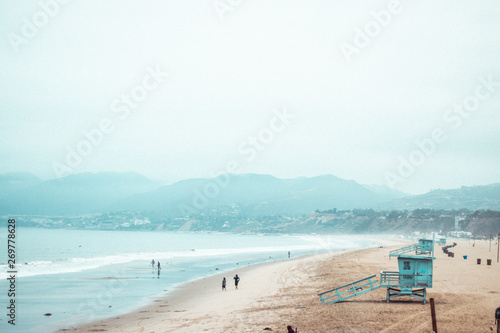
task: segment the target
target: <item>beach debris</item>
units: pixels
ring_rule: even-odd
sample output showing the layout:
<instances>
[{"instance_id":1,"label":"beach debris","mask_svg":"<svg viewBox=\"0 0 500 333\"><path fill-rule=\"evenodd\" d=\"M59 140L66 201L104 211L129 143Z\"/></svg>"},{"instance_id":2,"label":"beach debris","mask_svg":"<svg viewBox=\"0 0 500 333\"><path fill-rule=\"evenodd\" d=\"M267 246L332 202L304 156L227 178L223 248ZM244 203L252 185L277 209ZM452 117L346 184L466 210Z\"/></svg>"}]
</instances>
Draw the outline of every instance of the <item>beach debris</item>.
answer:
<instances>
[{"instance_id":1,"label":"beach debris","mask_svg":"<svg viewBox=\"0 0 500 333\"><path fill-rule=\"evenodd\" d=\"M44 316L50 316L53 314L49 313L45 313Z\"/></svg>"},{"instance_id":2,"label":"beach debris","mask_svg":"<svg viewBox=\"0 0 500 333\"><path fill-rule=\"evenodd\" d=\"M270 331L273 331L271 328L267 327L262 330Z\"/></svg>"}]
</instances>

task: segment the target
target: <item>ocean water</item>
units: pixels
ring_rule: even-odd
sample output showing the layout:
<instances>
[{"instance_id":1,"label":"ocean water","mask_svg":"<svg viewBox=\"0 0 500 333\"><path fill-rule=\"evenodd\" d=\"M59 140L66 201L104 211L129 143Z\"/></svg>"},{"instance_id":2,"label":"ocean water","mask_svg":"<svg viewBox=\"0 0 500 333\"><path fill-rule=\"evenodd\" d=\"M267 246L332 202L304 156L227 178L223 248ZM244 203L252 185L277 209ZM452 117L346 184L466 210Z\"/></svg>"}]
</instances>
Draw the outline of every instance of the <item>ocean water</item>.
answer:
<instances>
[{"instance_id":1,"label":"ocean water","mask_svg":"<svg viewBox=\"0 0 500 333\"><path fill-rule=\"evenodd\" d=\"M117 231L78 230L23 228L18 225L16 231L15 326L8 324L9 300L8 293L10 286L7 262L7 227L0 231L0 245L3 250L0 254L0 268L4 278L0 282L0 298L3 310L0 319L0 332L50 332L99 319L123 314L151 302L153 298L168 292L188 281L223 271L261 262L287 258L289 250L292 257L310 253L376 246L373 241L350 236L288 235L259 235L212 233ZM151 259L161 263L161 270L152 269Z\"/></svg>"}]
</instances>

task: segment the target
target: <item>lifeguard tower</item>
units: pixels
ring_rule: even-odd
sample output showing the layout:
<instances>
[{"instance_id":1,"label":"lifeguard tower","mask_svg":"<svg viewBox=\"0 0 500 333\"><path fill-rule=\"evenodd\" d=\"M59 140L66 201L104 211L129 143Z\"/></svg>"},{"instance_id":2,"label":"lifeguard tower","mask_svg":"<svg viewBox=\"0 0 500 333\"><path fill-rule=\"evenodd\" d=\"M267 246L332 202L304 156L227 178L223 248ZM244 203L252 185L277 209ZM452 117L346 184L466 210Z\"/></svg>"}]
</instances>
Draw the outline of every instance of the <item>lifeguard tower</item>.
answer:
<instances>
[{"instance_id":1,"label":"lifeguard tower","mask_svg":"<svg viewBox=\"0 0 500 333\"><path fill-rule=\"evenodd\" d=\"M381 271L379 281L376 275L372 275L363 279L355 281L337 288L318 294L323 304L330 304L339 302L382 287L387 288L386 301L388 302L395 297L407 296L423 300L424 305L426 302L426 289L432 287L433 274L434 246L434 240L420 239L418 244L391 251L389 255L398 258L398 271ZM416 254L407 254L414 251Z\"/></svg>"},{"instance_id":2,"label":"lifeguard tower","mask_svg":"<svg viewBox=\"0 0 500 333\"><path fill-rule=\"evenodd\" d=\"M401 255L406 254L410 252L415 252L415 255L426 255L432 253L433 253L434 247L434 240L430 239L419 239L418 243L405 247L391 251L390 250L389 256L392 257L398 257Z\"/></svg>"}]
</instances>

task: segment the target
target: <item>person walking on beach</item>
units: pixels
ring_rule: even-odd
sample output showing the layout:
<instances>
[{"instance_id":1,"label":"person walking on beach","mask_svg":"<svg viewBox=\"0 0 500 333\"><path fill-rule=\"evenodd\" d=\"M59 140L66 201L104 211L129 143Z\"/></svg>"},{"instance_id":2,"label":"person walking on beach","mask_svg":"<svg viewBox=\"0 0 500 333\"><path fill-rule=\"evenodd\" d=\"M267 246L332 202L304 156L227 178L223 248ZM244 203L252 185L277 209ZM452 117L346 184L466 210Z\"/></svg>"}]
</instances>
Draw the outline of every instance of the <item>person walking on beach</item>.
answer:
<instances>
[{"instance_id":1,"label":"person walking on beach","mask_svg":"<svg viewBox=\"0 0 500 333\"><path fill-rule=\"evenodd\" d=\"M235 288L238 289L238 284L240 280L239 276L236 274L234 278L235 282Z\"/></svg>"},{"instance_id":2,"label":"person walking on beach","mask_svg":"<svg viewBox=\"0 0 500 333\"><path fill-rule=\"evenodd\" d=\"M223 277L222 284L222 290L225 291L226 289L226 279L227 278Z\"/></svg>"},{"instance_id":3,"label":"person walking on beach","mask_svg":"<svg viewBox=\"0 0 500 333\"><path fill-rule=\"evenodd\" d=\"M151 264L153 269L154 269L155 261L156 260L152 259Z\"/></svg>"},{"instance_id":4,"label":"person walking on beach","mask_svg":"<svg viewBox=\"0 0 500 333\"><path fill-rule=\"evenodd\" d=\"M158 260L157 264L158 272L161 268L160 263Z\"/></svg>"}]
</instances>

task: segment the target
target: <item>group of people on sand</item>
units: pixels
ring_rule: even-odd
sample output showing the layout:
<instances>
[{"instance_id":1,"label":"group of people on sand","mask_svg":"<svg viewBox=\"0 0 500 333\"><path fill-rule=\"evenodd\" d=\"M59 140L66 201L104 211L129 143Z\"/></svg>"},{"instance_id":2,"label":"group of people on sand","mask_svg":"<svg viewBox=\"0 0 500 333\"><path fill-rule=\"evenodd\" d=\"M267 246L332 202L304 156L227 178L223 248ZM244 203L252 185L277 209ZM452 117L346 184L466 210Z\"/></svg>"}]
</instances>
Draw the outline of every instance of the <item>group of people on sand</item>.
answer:
<instances>
[{"instance_id":1,"label":"group of people on sand","mask_svg":"<svg viewBox=\"0 0 500 333\"><path fill-rule=\"evenodd\" d=\"M233 278L235 282L235 289L238 289L238 286L240 279L237 273ZM227 278L223 277L222 284L222 290L225 291L226 289L226 279Z\"/></svg>"}]
</instances>

